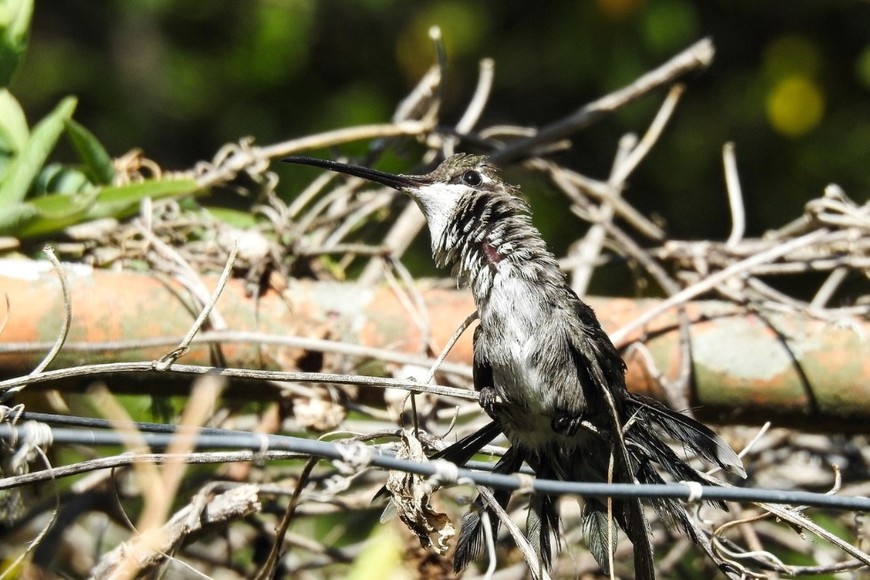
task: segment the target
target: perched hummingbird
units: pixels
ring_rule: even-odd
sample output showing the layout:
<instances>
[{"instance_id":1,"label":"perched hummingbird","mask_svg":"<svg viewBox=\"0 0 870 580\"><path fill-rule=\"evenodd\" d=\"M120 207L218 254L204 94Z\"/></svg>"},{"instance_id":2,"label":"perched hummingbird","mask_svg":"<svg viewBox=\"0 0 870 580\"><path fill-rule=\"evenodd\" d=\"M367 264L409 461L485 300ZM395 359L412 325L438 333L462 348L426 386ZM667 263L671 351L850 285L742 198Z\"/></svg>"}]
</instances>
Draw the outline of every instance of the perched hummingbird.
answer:
<instances>
[{"instance_id":1,"label":"perched hummingbird","mask_svg":"<svg viewBox=\"0 0 870 580\"><path fill-rule=\"evenodd\" d=\"M539 477L569 481L632 483L664 483L659 468L676 481L708 482L665 444L662 435L681 442L686 448L732 473L745 476L739 457L709 428L656 402L626 390L623 361L590 307L575 294L531 219L530 207L517 195L519 189L504 182L484 156L456 154L425 175L397 175L317 158L291 157L284 161L316 166L370 180L402 191L416 202L428 222L433 257L438 267L451 266L458 282L471 288L480 319L473 337L473 378L482 406L493 421L437 454L462 465L502 431L511 445L494 468L499 473L514 473L526 462ZM615 521L633 543L635 576L642 580L655 577L649 526L639 499L613 499L609 518L607 500L587 497L583 503L582 525L589 548L606 574L617 543ZM533 493L528 506L527 533L544 566L550 567L553 549L559 547L559 521L556 497ZM479 497L461 524L454 565L458 572L485 550L482 511L489 509ZM733 574L713 553L708 539L677 499L654 499L652 504L666 525L681 527L729 576ZM512 494L499 490L493 496L504 507ZM497 531L498 519L491 513L492 530Z\"/></svg>"}]
</instances>

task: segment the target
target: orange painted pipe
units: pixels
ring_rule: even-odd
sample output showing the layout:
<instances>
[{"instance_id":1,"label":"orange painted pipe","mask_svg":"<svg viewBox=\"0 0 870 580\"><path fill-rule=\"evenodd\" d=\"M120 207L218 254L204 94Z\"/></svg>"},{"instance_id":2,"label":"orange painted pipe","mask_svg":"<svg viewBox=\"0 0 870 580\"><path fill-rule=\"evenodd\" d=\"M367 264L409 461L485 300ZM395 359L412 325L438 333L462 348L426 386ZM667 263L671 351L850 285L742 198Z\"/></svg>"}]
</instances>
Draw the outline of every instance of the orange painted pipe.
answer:
<instances>
[{"instance_id":1,"label":"orange painted pipe","mask_svg":"<svg viewBox=\"0 0 870 580\"><path fill-rule=\"evenodd\" d=\"M870 323L856 319L852 326L838 326L794 314L772 313L763 318L723 302L703 301L687 305L691 326L695 389L688 398L704 418L730 422L774 421L778 425L799 425L809 430L867 431L870 418L870 338ZM256 299L247 296L243 280L231 280L215 306L231 330L257 331L280 336L298 336L341 341L419 354L423 335L394 293L388 288L361 288L353 284L290 280L284 293L270 291ZM78 265L64 265L72 296L72 322L68 342L100 343L169 337L180 341L198 313L186 289L175 282L144 273L104 271ZM23 260L0 260L0 291L8 297L8 322L0 338L0 375L5 378L27 374L42 358L46 350L12 353L3 351L11 344L50 343L56 339L65 315L59 278L48 263ZM431 288L423 281L418 285L427 306L433 343L440 348L474 307L469 292ZM306 353L298 348L226 342L220 346L227 366L296 370ZM675 312L669 312L645 327L643 341L660 373L672 379L679 373L680 353ZM156 347L96 352L61 351L50 369L88 363L149 360L163 356L171 347ZM606 329L614 331L657 304L658 300L588 298ZM659 394L661 390L640 356L629 354L629 388ZM467 332L449 355L448 361L471 363L471 332ZM210 364L208 347L199 345L178 362L188 364ZM213 289L216 278L206 278L206 284Z\"/></svg>"}]
</instances>

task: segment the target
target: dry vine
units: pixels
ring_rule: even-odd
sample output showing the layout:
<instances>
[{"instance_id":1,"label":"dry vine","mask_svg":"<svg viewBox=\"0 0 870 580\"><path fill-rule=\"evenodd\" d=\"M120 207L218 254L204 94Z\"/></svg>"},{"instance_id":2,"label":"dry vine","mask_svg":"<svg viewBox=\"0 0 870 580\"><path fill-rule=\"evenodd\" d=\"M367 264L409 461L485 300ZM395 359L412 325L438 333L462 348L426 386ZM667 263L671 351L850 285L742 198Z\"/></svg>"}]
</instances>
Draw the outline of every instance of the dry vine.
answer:
<instances>
[{"instance_id":1,"label":"dry vine","mask_svg":"<svg viewBox=\"0 0 870 580\"><path fill-rule=\"evenodd\" d=\"M26 509L17 495L6 496L0 529L7 561L24 551L22 537L36 537L56 493L62 500L54 526L35 550L33 563L51 566L51 552L72 542L67 532L75 526L104 530L115 549L68 565L68 573L120 578L137 576L157 566L227 577L264 577L278 571L295 577L342 576L371 544L353 534L348 511L372 520L371 498L385 478L360 459L373 449L397 451L402 437L412 436L395 426L413 424L426 447L436 450L447 436L470 431L480 410L468 389L468 370L435 358L443 345L432 344L426 307L400 258L424 225L421 215L390 192L357 180L320 175L288 204L270 163L284 155L356 141L372 141L368 163L386 150L413 144L421 150L418 170L461 146L484 150L501 164L515 163L542 175L567 197L571 210L591 226L561 262L582 294L598 264L615 259L630 261L668 297L662 309L677 309L697 296L718 296L752 311L796 311L843 326L870 318L870 296L842 292L844 281L870 277L870 204L858 205L835 185L808 205L801 218L759 239L745 238L742 198L732 146L723 153L734 227L727 241L686 242L667 239L667 233L623 196L632 174L659 138L685 90L674 82L686 72L706 67L713 57L713 45L705 39L628 86L538 130L517 126L477 127L490 95L494 63L481 61L479 81L465 113L454 125L440 118L443 62L437 62L398 107L390 124L343 129L260 148L247 139L227 146L190 172L204 189L232 188L254 199L255 227L240 228L173 200L144 204L139 217L127 223L95 223L74 227L59 252L105 267L141 266L181 282L201 316L182 343L162 360L42 372L0 383L0 395L57 378L104 376L110 372L195 371L174 363L193 341L211 338L215 367L221 366L220 341L238 339L242 329L227 329L213 294L200 279L204 272L224 269L248 280L251 294L284 289L290 276L342 281L358 271L357 284L389 283L426 338L417 357L309 337L287 337L299 351L320 353L319 372L222 372L271 385L280 399L261 414L252 409L216 408L208 425L257 433L310 429L349 444L342 460L312 462L306 455L272 451L183 453L172 461L253 462L225 466L210 473L211 482L182 481L168 465L155 468L150 482L166 482L191 502L168 517L121 456L108 457L91 476L77 480L70 490L26 488ZM723 556L752 578L779 574L826 573L861 568L867 530L862 518L843 513L835 519L848 538L813 545L813 566L795 566L772 555L782 547L804 552L810 544L796 531L826 535L800 508L734 504L732 513L701 513ZM753 441L744 457L754 476L747 486L800 487L866 496L870 457L864 436L828 438L773 429ZM554 162L547 154L570 146L566 139L601 117L662 87L671 87L655 119L640 138L628 134L620 143L609 177L598 181ZM15 491L49 466L25 461L48 442L43 438L3 449L3 482ZM565 506L566 548L552 575L570 577L595 572L595 563L582 548L576 512ZM680 314L682 355L679 376L663 386L673 405L687 409L691 387L691 320ZM687 565L689 542L656 528L663 577ZM451 566L443 555L419 550L409 535L401 549L422 575L437 577ZM824 272L824 280L810 298L787 295L777 288L784 278ZM362 393L369 385L417 391L413 416L406 415L406 392L384 395L378 405ZM138 154L119 161L126 179L137 179L142 168L155 175L161 169ZM126 512L131 499L144 498L143 513L152 513L145 530L132 525ZM394 379L361 376L359 366L366 359L381 360ZM457 497L469 490L461 485L437 493L434 501L455 507ZM626 347L631 334L660 311L614 333L614 340ZM257 544L265 548L241 564L233 552ZM312 533L316 518L331 518L332 535ZM733 428L734 443L750 441L753 430ZM205 418L203 404L191 399L187 413ZM75 461L53 472L54 478L75 474ZM380 240L370 239L380 223L392 224ZM134 436L126 444L133 455L143 452ZM215 483L228 480L260 482L257 486ZM227 531L223 535L201 536L209 527ZM617 570L628 553L624 544L617 555ZM19 415L9 412L2 420L15 424ZM430 385L436 371L445 385ZM773 524L771 514L791 526ZM72 500L93 497L91 505ZM96 553L89 543L80 552Z\"/></svg>"}]
</instances>

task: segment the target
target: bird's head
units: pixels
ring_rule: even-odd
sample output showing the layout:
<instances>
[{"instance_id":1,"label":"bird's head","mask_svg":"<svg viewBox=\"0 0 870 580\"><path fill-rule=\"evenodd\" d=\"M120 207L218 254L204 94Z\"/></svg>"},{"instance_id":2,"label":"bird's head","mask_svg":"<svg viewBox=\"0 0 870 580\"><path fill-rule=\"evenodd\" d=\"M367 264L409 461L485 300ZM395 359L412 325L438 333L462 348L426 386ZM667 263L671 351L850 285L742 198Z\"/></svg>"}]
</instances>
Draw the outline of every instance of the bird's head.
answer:
<instances>
[{"instance_id":1,"label":"bird's head","mask_svg":"<svg viewBox=\"0 0 870 580\"><path fill-rule=\"evenodd\" d=\"M441 239L446 229L455 217L457 212L469 198L480 192L491 191L506 187L497 174L495 167L487 163L486 157L477 155L456 154L443 161L438 167L428 174L418 175L392 174L369 168L316 158L298 156L285 158L283 161L319 167L365 179L391 187L406 194L413 199L420 208L426 218L431 235L433 252Z\"/></svg>"}]
</instances>

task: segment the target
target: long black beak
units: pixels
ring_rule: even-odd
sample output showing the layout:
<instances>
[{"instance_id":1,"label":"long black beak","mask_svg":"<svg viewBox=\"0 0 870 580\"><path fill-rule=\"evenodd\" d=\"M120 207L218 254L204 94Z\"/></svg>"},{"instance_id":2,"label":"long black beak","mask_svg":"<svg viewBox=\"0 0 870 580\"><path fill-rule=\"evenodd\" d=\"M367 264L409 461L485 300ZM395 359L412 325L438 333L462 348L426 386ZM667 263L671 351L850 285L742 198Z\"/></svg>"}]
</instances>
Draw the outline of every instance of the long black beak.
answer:
<instances>
[{"instance_id":1,"label":"long black beak","mask_svg":"<svg viewBox=\"0 0 870 580\"><path fill-rule=\"evenodd\" d=\"M416 176L408 176L388 173L365 167L346 164L330 160L303 156L293 156L281 159L285 162L319 167L369 180L402 191L407 191L411 189L417 189L424 184L423 180Z\"/></svg>"}]
</instances>

